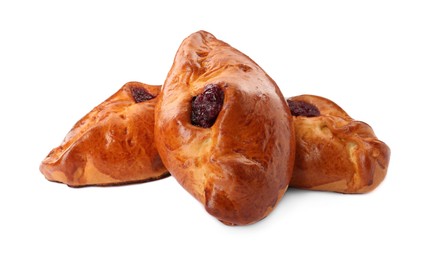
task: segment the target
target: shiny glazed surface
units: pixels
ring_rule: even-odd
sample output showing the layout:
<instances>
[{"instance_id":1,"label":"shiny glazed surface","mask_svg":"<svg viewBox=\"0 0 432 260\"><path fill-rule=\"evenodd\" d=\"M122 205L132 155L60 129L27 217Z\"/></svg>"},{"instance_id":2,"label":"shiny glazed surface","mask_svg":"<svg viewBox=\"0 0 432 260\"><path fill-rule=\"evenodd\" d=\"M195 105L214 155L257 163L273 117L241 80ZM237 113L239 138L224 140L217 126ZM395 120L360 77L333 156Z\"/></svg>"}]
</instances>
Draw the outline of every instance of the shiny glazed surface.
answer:
<instances>
[{"instance_id":1,"label":"shiny glazed surface","mask_svg":"<svg viewBox=\"0 0 432 260\"><path fill-rule=\"evenodd\" d=\"M136 82L129 82L113 95L95 108L76 123L59 147L53 149L41 163L40 170L48 180L64 183L70 186L105 185L114 185L154 180L168 175L166 168L164 167L154 144L154 110L156 99L144 100L150 97L142 98L143 95L156 97L159 93L161 86L154 86ZM135 99L133 93L141 93L138 104Z\"/></svg>"},{"instance_id":2,"label":"shiny glazed surface","mask_svg":"<svg viewBox=\"0 0 432 260\"><path fill-rule=\"evenodd\" d=\"M296 157L293 176L289 186L298 188L346 193L364 193L375 189L383 180L386 174L390 157L390 149L385 143L377 139L371 127L363 122L353 120L345 111L332 101L322 97L310 95L304 95L289 98L289 100L305 102L316 106L321 114L315 117L293 116L296 136Z\"/></svg>"},{"instance_id":3,"label":"shiny glazed surface","mask_svg":"<svg viewBox=\"0 0 432 260\"><path fill-rule=\"evenodd\" d=\"M184 188L203 204L209 213L224 223L230 225L242 225L254 223L268 215L276 205L286 191L292 172L295 143L291 116L288 106L274 81L254 62L250 58L206 32L200 31L185 39L178 50L173 65L163 86L155 112L156 123L155 127L156 143L162 159L168 170ZM191 124L191 103L193 98L201 93L208 84L216 84L224 90L224 100L222 108L213 125L209 128L202 128Z\"/></svg>"}]
</instances>

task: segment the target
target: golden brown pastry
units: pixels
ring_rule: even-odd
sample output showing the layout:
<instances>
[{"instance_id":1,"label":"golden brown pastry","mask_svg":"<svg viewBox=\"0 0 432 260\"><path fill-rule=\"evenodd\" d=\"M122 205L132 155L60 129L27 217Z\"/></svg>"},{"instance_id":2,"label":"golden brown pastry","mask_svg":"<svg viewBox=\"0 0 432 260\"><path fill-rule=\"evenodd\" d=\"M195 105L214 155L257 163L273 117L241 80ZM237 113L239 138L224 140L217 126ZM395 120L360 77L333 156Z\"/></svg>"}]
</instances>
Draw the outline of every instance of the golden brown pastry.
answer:
<instances>
[{"instance_id":1,"label":"golden brown pastry","mask_svg":"<svg viewBox=\"0 0 432 260\"><path fill-rule=\"evenodd\" d=\"M296 138L296 156L293 176L289 187L346 193L364 193L374 190L383 180L387 171L390 155L390 148L376 137L371 127L363 122L353 120L346 112L333 102L325 98L311 95L303 95L289 98L288 102L294 119Z\"/></svg>"},{"instance_id":2,"label":"golden brown pastry","mask_svg":"<svg viewBox=\"0 0 432 260\"><path fill-rule=\"evenodd\" d=\"M170 172L184 188L203 204L209 213L224 223L230 225L244 225L253 223L267 216L277 204L287 189L292 172L295 143L291 116L288 106L275 82L254 62L244 54L206 32L200 30L185 39L178 50L172 67L164 84L155 110L155 141L163 162Z\"/></svg>"},{"instance_id":3,"label":"golden brown pastry","mask_svg":"<svg viewBox=\"0 0 432 260\"><path fill-rule=\"evenodd\" d=\"M162 162L154 144L154 108L157 100L155 97L159 94L160 86L154 86L136 82L129 82L113 95L95 108L75 124L60 146L52 150L40 165L40 170L48 180L65 183L70 186L105 185L114 185L148 181L158 179L168 175L167 171Z\"/></svg>"}]
</instances>

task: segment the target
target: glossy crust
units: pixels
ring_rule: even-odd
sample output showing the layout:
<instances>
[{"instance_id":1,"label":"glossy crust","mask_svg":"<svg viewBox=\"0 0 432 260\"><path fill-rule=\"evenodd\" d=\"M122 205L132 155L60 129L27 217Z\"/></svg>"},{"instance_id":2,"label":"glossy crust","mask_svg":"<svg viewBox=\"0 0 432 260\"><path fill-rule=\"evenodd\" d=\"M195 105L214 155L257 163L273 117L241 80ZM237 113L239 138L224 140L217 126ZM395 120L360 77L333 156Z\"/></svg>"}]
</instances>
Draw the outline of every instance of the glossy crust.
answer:
<instances>
[{"instance_id":1,"label":"glossy crust","mask_svg":"<svg viewBox=\"0 0 432 260\"><path fill-rule=\"evenodd\" d=\"M315 106L320 110L321 115L316 117L293 116L296 135L296 157L294 171L290 186L297 188L345 193L365 193L373 190L381 183L386 175L390 156L390 149L385 143L377 139L371 127L366 123L353 120L345 111L332 101L322 97L310 95L303 95L289 98L289 100L306 102Z\"/></svg>"},{"instance_id":2,"label":"glossy crust","mask_svg":"<svg viewBox=\"0 0 432 260\"><path fill-rule=\"evenodd\" d=\"M170 172L184 188L203 204L209 213L224 223L230 225L244 225L256 222L268 215L276 205L286 191L292 172L295 143L291 116L288 106L274 81L255 63L247 56L206 32L200 31L185 39L178 50L173 65L163 86L155 112L156 123L155 128L156 144L164 163ZM213 126L209 128L202 128L191 124L191 102L193 97L202 93L205 87L210 84L218 84L224 90L224 104Z\"/></svg>"},{"instance_id":3,"label":"glossy crust","mask_svg":"<svg viewBox=\"0 0 432 260\"><path fill-rule=\"evenodd\" d=\"M157 98L137 103L131 93L131 88L143 88L154 96L159 94L160 86L154 86L136 82L129 82L113 95L95 108L76 123L59 147L53 149L41 163L40 170L48 180L64 183L70 186L107 185L116 185L129 183L142 182L158 179L168 175L167 171L162 162L154 144L154 109Z\"/></svg>"}]
</instances>

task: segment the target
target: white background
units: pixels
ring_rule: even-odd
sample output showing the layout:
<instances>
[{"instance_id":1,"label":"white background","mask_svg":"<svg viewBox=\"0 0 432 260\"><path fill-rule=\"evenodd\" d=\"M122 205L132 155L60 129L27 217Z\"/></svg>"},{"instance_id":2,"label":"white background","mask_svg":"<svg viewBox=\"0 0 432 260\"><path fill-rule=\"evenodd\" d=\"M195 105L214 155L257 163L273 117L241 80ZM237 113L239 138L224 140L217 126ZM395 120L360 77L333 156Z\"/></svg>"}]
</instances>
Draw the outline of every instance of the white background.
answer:
<instances>
[{"instance_id":1,"label":"white background","mask_svg":"<svg viewBox=\"0 0 432 260\"><path fill-rule=\"evenodd\" d=\"M120 1L116 3L83 1L0 1L0 109L1 113L0 230L0 259L277 259L388 259L398 257L402 259L431 259L431 179L430 94L432 83L432 12L430 1L270 1L235 3L231 1L155 1ZM244 227L227 227L208 215L200 204L179 186L173 178L145 184L105 188L72 188L45 180L38 168L41 161L53 147L58 145L75 122L127 82L134 80L152 84L163 84L178 46L185 37L200 29L206 30L250 56L275 80L286 96L308 93L327 97L339 103L353 118L370 123L379 138L390 146L392 153L387 178L377 190L365 195L343 195L333 193L289 190L279 205L269 217L259 223Z\"/></svg>"}]
</instances>

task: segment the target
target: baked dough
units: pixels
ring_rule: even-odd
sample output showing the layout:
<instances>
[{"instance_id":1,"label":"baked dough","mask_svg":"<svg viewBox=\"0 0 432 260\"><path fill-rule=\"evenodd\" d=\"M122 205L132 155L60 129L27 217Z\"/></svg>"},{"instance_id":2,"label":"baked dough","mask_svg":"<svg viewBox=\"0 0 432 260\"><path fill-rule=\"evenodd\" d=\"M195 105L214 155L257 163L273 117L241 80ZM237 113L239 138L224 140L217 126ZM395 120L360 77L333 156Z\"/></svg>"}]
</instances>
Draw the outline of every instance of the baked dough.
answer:
<instances>
[{"instance_id":1,"label":"baked dough","mask_svg":"<svg viewBox=\"0 0 432 260\"><path fill-rule=\"evenodd\" d=\"M64 183L70 186L107 185L115 185L155 180L169 175L160 158L154 144L154 108L157 100L155 97L159 94L160 86L154 86L136 82L129 82L113 95L95 108L76 123L59 147L53 149L41 163L40 170L48 180Z\"/></svg>"},{"instance_id":2,"label":"baked dough","mask_svg":"<svg viewBox=\"0 0 432 260\"><path fill-rule=\"evenodd\" d=\"M373 190L383 181L389 165L390 149L385 143L377 139L371 127L366 123L354 120L341 108L329 99L312 95L303 95L289 98L288 100L294 119L296 138L296 156L293 176L289 187L314 190L329 191L344 193L365 193Z\"/></svg>"},{"instance_id":3,"label":"baked dough","mask_svg":"<svg viewBox=\"0 0 432 260\"><path fill-rule=\"evenodd\" d=\"M277 204L287 189L293 166L295 142L291 116L288 106L277 85L258 65L245 55L207 32L200 31L191 35L183 41L177 52L173 65L163 86L155 112L155 141L164 164L177 181L202 204L209 213L227 225L244 225L254 223L267 216ZM220 88L223 92L223 102L221 110L210 127L203 127L191 124L192 101L211 87Z\"/></svg>"}]
</instances>

